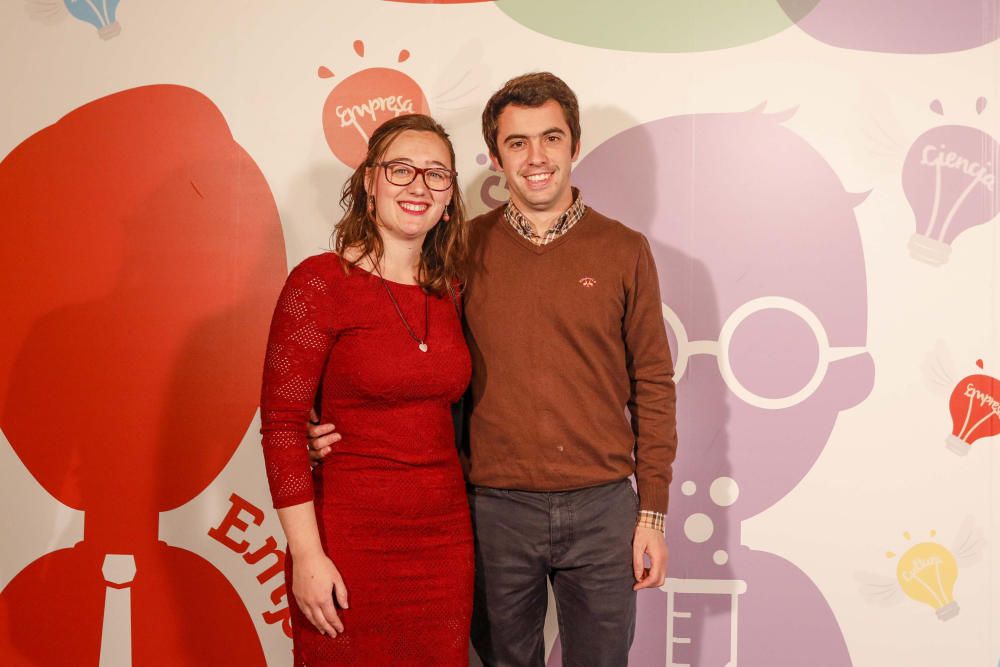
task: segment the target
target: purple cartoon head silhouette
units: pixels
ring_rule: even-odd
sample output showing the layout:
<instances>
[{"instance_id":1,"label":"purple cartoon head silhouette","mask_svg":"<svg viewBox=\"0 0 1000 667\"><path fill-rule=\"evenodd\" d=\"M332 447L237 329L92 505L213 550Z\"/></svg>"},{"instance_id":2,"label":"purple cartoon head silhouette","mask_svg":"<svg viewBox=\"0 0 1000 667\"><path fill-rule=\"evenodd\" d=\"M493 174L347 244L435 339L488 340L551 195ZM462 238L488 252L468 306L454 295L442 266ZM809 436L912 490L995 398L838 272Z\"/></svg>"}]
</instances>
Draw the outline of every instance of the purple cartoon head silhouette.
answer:
<instances>
[{"instance_id":1,"label":"purple cartoon head silhouette","mask_svg":"<svg viewBox=\"0 0 1000 667\"><path fill-rule=\"evenodd\" d=\"M634 658L658 665L666 644L668 662L725 665L739 647L741 663L783 665L850 664L842 636L825 600L800 570L778 557L741 547L740 522L774 505L806 475L825 446L838 414L862 401L872 389L873 363L866 350L867 294L864 259L854 209L865 197L847 193L833 170L809 144L781 123L792 115L754 112L679 116L644 124L619 134L592 151L574 172L587 204L647 234L656 256L663 295L663 311L675 359L679 390L678 427L680 439L668 524L674 593L643 596ZM812 629L782 639L784 658L769 655L777 638L766 627L807 620ZM740 619L729 618L730 597L741 596Z\"/></svg>"}]
</instances>

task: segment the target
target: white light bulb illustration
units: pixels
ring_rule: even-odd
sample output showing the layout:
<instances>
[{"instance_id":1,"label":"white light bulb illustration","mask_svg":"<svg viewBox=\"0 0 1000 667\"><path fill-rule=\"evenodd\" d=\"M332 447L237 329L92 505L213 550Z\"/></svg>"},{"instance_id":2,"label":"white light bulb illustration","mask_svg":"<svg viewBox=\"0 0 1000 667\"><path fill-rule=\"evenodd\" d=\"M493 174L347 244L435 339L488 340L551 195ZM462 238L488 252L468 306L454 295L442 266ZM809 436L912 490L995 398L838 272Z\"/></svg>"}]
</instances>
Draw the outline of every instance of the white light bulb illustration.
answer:
<instances>
[{"instance_id":1,"label":"white light bulb illustration","mask_svg":"<svg viewBox=\"0 0 1000 667\"><path fill-rule=\"evenodd\" d=\"M902 175L904 191L915 216L915 232L908 241L911 257L938 267L948 261L954 239L968 229L989 222L997 215L1000 205L996 189L996 169L1000 159L1000 145L989 135L973 127L952 125L931 128L916 139L905 158ZM985 98L980 98L976 109L981 112L986 106ZM931 108L939 113L940 105L936 103Z\"/></svg>"}]
</instances>

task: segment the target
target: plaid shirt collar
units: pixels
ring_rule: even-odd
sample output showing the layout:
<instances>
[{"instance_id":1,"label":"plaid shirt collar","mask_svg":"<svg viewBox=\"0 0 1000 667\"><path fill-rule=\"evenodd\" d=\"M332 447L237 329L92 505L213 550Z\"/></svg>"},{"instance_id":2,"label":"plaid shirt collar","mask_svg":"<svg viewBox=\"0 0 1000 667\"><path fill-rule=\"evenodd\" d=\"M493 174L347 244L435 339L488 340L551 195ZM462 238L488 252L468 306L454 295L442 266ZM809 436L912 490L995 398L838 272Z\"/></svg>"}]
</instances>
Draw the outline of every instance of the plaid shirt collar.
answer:
<instances>
[{"instance_id":1,"label":"plaid shirt collar","mask_svg":"<svg viewBox=\"0 0 1000 667\"><path fill-rule=\"evenodd\" d=\"M578 188L573 187L572 191L574 200L571 206L558 217L556 221L543 235L539 235L531 222L515 205L513 201L509 201L503 212L506 219L520 235L536 245L545 245L558 238L564 234L583 217L586 209Z\"/></svg>"}]
</instances>

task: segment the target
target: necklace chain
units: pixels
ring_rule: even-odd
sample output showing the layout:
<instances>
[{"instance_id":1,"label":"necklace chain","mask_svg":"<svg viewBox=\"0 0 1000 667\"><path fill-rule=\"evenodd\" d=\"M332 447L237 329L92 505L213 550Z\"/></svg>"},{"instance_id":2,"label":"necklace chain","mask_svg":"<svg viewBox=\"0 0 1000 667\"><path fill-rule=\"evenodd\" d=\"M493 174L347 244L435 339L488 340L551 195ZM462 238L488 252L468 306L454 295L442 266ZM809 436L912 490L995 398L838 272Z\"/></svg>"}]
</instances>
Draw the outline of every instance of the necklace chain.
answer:
<instances>
[{"instance_id":1,"label":"necklace chain","mask_svg":"<svg viewBox=\"0 0 1000 667\"><path fill-rule=\"evenodd\" d=\"M425 352L429 349L426 343L429 327L429 304L426 292L424 292L425 318L424 332L423 337L418 338L406 319L387 282L378 267L377 263L373 262L370 256L368 258L380 280L409 336L418 344L418 348L421 352Z\"/></svg>"}]
</instances>

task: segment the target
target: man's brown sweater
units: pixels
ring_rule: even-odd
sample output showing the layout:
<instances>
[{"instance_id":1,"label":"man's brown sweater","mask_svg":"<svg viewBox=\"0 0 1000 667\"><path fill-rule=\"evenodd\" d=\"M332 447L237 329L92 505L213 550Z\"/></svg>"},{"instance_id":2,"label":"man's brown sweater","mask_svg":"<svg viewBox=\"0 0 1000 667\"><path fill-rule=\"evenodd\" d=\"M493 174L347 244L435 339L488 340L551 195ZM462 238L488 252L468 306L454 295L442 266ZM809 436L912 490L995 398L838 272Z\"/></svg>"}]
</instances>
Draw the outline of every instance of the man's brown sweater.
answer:
<instances>
[{"instance_id":1,"label":"man's brown sweater","mask_svg":"<svg viewBox=\"0 0 1000 667\"><path fill-rule=\"evenodd\" d=\"M473 270L465 292L466 337L472 354L471 411L468 428L469 481L477 486L534 491L557 491L583 488L619 480L635 472L641 509L666 513L671 469L677 445L673 369L663 320L657 275L649 245L643 235L588 208L583 218L569 231L547 245L535 245L518 234L504 218L503 206L472 221Z\"/></svg>"}]
</instances>

